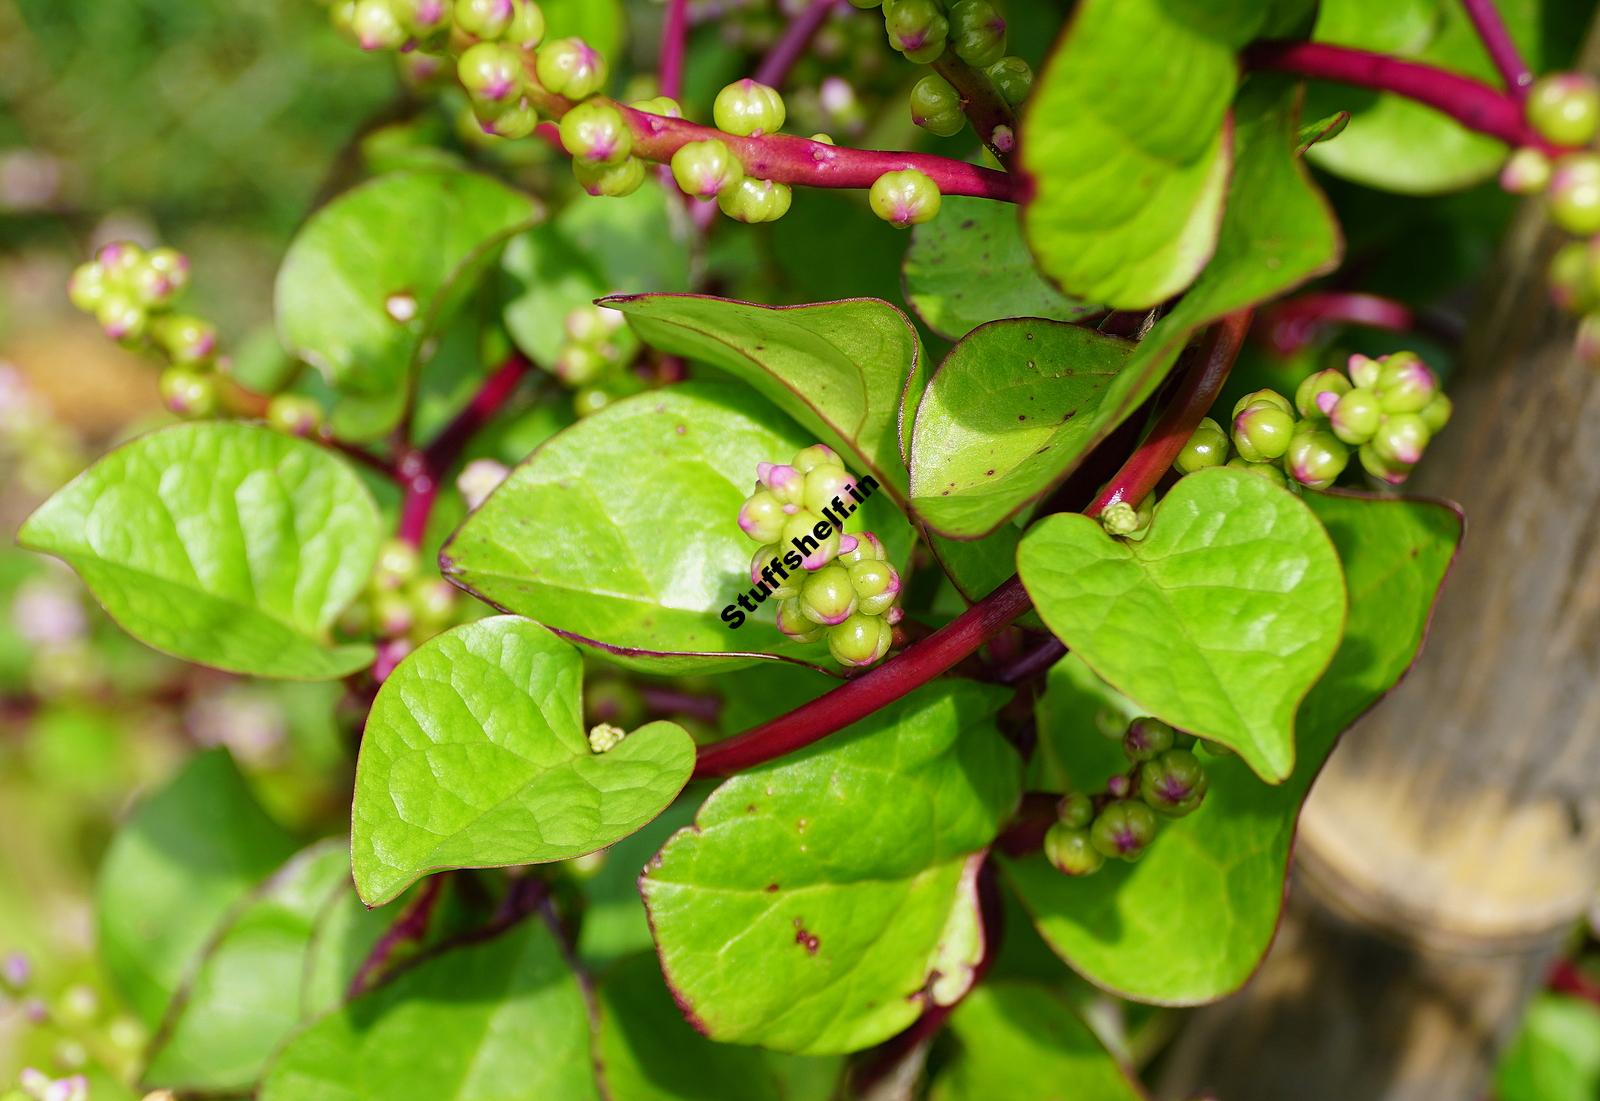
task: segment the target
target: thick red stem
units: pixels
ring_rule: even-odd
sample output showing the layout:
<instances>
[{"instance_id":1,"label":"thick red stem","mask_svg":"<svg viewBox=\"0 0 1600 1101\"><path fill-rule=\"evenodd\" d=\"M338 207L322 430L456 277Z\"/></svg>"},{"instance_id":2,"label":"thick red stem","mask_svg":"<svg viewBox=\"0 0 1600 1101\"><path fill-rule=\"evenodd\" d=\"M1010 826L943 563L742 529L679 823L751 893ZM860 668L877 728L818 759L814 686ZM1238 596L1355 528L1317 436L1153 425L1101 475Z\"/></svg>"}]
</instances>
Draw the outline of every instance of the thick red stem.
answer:
<instances>
[{"instance_id":1,"label":"thick red stem","mask_svg":"<svg viewBox=\"0 0 1600 1101\"><path fill-rule=\"evenodd\" d=\"M658 74L660 93L675 100L682 95L683 71L687 32L687 18L688 0L668 0L658 60Z\"/></svg>"},{"instance_id":2,"label":"thick red stem","mask_svg":"<svg viewBox=\"0 0 1600 1101\"><path fill-rule=\"evenodd\" d=\"M1533 82L1533 76L1492 0L1461 0L1463 5L1487 51L1500 73L1510 94L1520 102Z\"/></svg>"},{"instance_id":3,"label":"thick red stem","mask_svg":"<svg viewBox=\"0 0 1600 1101\"><path fill-rule=\"evenodd\" d=\"M810 4L794 18L760 63L752 79L775 88L780 88L794 65L806 52L812 41L842 0L811 0Z\"/></svg>"},{"instance_id":4,"label":"thick red stem","mask_svg":"<svg viewBox=\"0 0 1600 1101\"><path fill-rule=\"evenodd\" d=\"M1409 332L1417 326L1417 318L1413 310L1401 302L1375 295L1351 292L1313 292L1280 302L1264 312L1259 330L1276 353L1287 356L1307 346L1326 325L1346 323L1399 332Z\"/></svg>"}]
</instances>

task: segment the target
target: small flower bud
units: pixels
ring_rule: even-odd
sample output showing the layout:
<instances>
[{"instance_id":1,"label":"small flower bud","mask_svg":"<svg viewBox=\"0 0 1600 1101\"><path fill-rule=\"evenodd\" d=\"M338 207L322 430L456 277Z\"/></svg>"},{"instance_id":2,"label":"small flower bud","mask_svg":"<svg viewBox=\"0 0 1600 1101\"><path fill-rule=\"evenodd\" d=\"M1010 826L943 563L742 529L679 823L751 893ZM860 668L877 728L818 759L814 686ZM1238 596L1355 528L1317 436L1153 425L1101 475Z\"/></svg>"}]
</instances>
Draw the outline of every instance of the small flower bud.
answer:
<instances>
[{"instance_id":1,"label":"small flower bud","mask_svg":"<svg viewBox=\"0 0 1600 1101\"><path fill-rule=\"evenodd\" d=\"M1075 877L1093 874L1103 866L1105 858L1094 846L1089 830L1068 825L1061 820L1049 827L1044 839L1044 852L1047 859L1056 869L1064 874Z\"/></svg>"},{"instance_id":2,"label":"small flower bud","mask_svg":"<svg viewBox=\"0 0 1600 1101\"><path fill-rule=\"evenodd\" d=\"M409 600L399 592L381 592L373 598L373 615L375 631L382 638L394 638L406 635L411 631L415 623L415 612Z\"/></svg>"},{"instance_id":3,"label":"small flower bud","mask_svg":"<svg viewBox=\"0 0 1600 1101\"><path fill-rule=\"evenodd\" d=\"M580 185L591 196L620 198L632 194L643 184L645 177L644 163L638 158L630 157L617 164L611 165L595 165L575 158L572 163L574 174Z\"/></svg>"},{"instance_id":4,"label":"small flower bud","mask_svg":"<svg viewBox=\"0 0 1600 1101\"><path fill-rule=\"evenodd\" d=\"M1235 456L1226 463L1227 468L1240 469L1261 476L1279 486L1284 486L1288 483L1286 476L1276 463L1254 462L1245 459L1241 456Z\"/></svg>"},{"instance_id":5,"label":"small flower bud","mask_svg":"<svg viewBox=\"0 0 1600 1101\"><path fill-rule=\"evenodd\" d=\"M804 475L802 503L809 510L821 514L825 508L834 507L835 499L847 508L853 501L848 490L856 485L856 478L840 465L827 464L816 467Z\"/></svg>"},{"instance_id":6,"label":"small flower bud","mask_svg":"<svg viewBox=\"0 0 1600 1101\"><path fill-rule=\"evenodd\" d=\"M613 165L620 163L632 153L633 135L619 110L608 103L592 101L576 104L560 120L560 133L562 144L573 157L592 164Z\"/></svg>"},{"instance_id":7,"label":"small flower bud","mask_svg":"<svg viewBox=\"0 0 1600 1101\"><path fill-rule=\"evenodd\" d=\"M1540 135L1556 145L1569 146L1585 146L1593 139L1600 124L1600 86L1590 77L1573 73L1556 73L1541 78L1530 88L1525 107L1527 121Z\"/></svg>"},{"instance_id":8,"label":"small flower bud","mask_svg":"<svg viewBox=\"0 0 1600 1101\"><path fill-rule=\"evenodd\" d=\"M804 499L807 476L800 473L797 469L789 465L763 462L758 464L758 480L782 503L788 505L801 505ZM820 508L811 510L820 513Z\"/></svg>"},{"instance_id":9,"label":"small flower bud","mask_svg":"<svg viewBox=\"0 0 1600 1101\"><path fill-rule=\"evenodd\" d=\"M515 0L515 12L511 21L504 34L505 39L512 45L523 50L535 49L543 39L546 31L546 22L541 7L533 0Z\"/></svg>"},{"instance_id":10,"label":"small flower bud","mask_svg":"<svg viewBox=\"0 0 1600 1101\"><path fill-rule=\"evenodd\" d=\"M1315 372L1304 379L1297 388L1293 405L1302 417L1314 417L1326 414L1319 401L1319 396L1325 393L1332 394L1335 400L1352 389L1351 383L1341 371L1331 368Z\"/></svg>"},{"instance_id":11,"label":"small flower bud","mask_svg":"<svg viewBox=\"0 0 1600 1101\"><path fill-rule=\"evenodd\" d=\"M6 955L0 962L0 984L11 994L20 994L28 988L34 971L27 957L19 952L13 952Z\"/></svg>"},{"instance_id":12,"label":"small flower bud","mask_svg":"<svg viewBox=\"0 0 1600 1101\"><path fill-rule=\"evenodd\" d=\"M1600 232L1600 155L1585 152L1566 155L1556 162L1548 193L1549 209L1553 221L1564 230L1577 236L1588 236Z\"/></svg>"},{"instance_id":13,"label":"small flower bud","mask_svg":"<svg viewBox=\"0 0 1600 1101\"><path fill-rule=\"evenodd\" d=\"M392 638L380 641L377 645L377 655L373 665L373 679L380 684L386 680L415 647L408 638Z\"/></svg>"},{"instance_id":14,"label":"small flower bud","mask_svg":"<svg viewBox=\"0 0 1600 1101\"><path fill-rule=\"evenodd\" d=\"M949 82L937 74L929 74L920 79L910 93L910 112L914 124L940 136L953 136L964 128L966 121L959 94Z\"/></svg>"},{"instance_id":15,"label":"small flower bud","mask_svg":"<svg viewBox=\"0 0 1600 1101\"><path fill-rule=\"evenodd\" d=\"M456 484L470 510L476 510L487 498L509 475L509 467L495 459L481 458L468 463L458 476Z\"/></svg>"},{"instance_id":16,"label":"small flower bud","mask_svg":"<svg viewBox=\"0 0 1600 1101\"><path fill-rule=\"evenodd\" d=\"M620 745L626 736L626 731L619 727L608 723L600 723L589 730L588 738L592 751L596 754L603 754Z\"/></svg>"},{"instance_id":17,"label":"small flower bud","mask_svg":"<svg viewBox=\"0 0 1600 1101\"><path fill-rule=\"evenodd\" d=\"M727 85L718 92L713 105L713 115L716 126L727 133L743 136L756 136L779 131L786 120L786 107L780 94L774 89L751 79L746 78Z\"/></svg>"},{"instance_id":18,"label":"small flower bud","mask_svg":"<svg viewBox=\"0 0 1600 1101\"><path fill-rule=\"evenodd\" d=\"M420 557L416 548L406 541L397 538L387 540L380 549L370 586L376 592L398 590L410 582L417 574L420 568Z\"/></svg>"},{"instance_id":19,"label":"small flower bud","mask_svg":"<svg viewBox=\"0 0 1600 1101\"><path fill-rule=\"evenodd\" d=\"M869 194L869 203L876 216L900 228L931 221L939 212L942 200L940 189L927 175L916 169L885 172L872 184Z\"/></svg>"},{"instance_id":20,"label":"small flower bud","mask_svg":"<svg viewBox=\"0 0 1600 1101\"><path fill-rule=\"evenodd\" d=\"M843 462L832 449L822 444L815 444L798 451L790 464L802 473L807 474L819 466L828 465L843 466Z\"/></svg>"},{"instance_id":21,"label":"small flower bud","mask_svg":"<svg viewBox=\"0 0 1600 1101\"><path fill-rule=\"evenodd\" d=\"M738 184L744 177L743 165L725 143L715 138L703 141L690 142L679 148L672 156L671 167L674 179L685 193L701 199L715 198L725 190Z\"/></svg>"},{"instance_id":22,"label":"small flower bud","mask_svg":"<svg viewBox=\"0 0 1600 1101\"><path fill-rule=\"evenodd\" d=\"M350 27L355 39L362 49L367 51L396 50L403 46L409 37L407 29L402 23L391 0L359 0L350 21Z\"/></svg>"},{"instance_id":23,"label":"small flower bud","mask_svg":"<svg viewBox=\"0 0 1600 1101\"><path fill-rule=\"evenodd\" d=\"M1533 195L1542 191L1549 185L1552 174L1552 164L1541 150L1531 147L1523 147L1514 151L1504 164L1499 179L1502 189L1514 195Z\"/></svg>"},{"instance_id":24,"label":"small flower bud","mask_svg":"<svg viewBox=\"0 0 1600 1101\"><path fill-rule=\"evenodd\" d=\"M1371 442L1360 446L1358 453L1362 467L1372 476L1390 485L1399 485L1407 479L1412 468L1411 464L1391 462L1378 454Z\"/></svg>"},{"instance_id":25,"label":"small flower bud","mask_svg":"<svg viewBox=\"0 0 1600 1101\"><path fill-rule=\"evenodd\" d=\"M873 664L886 654L892 642L893 630L885 617L858 614L851 616L839 625L829 628L827 637L830 653L843 665L857 667Z\"/></svg>"},{"instance_id":26,"label":"small flower bud","mask_svg":"<svg viewBox=\"0 0 1600 1101\"><path fill-rule=\"evenodd\" d=\"M757 489L741 506L738 517L738 524L747 536L763 544L777 542L789 518L781 502L770 491Z\"/></svg>"},{"instance_id":27,"label":"small flower bud","mask_svg":"<svg viewBox=\"0 0 1600 1101\"><path fill-rule=\"evenodd\" d=\"M837 557L841 543L841 533L829 523L829 535L819 540L815 534L816 525L825 523L822 516L802 510L788 517L778 541L787 547L795 545L796 541L803 545L817 544L815 548L805 552L802 561L805 570L819 570Z\"/></svg>"},{"instance_id":28,"label":"small flower bud","mask_svg":"<svg viewBox=\"0 0 1600 1101\"><path fill-rule=\"evenodd\" d=\"M1440 391L1418 414L1430 432L1430 437L1438 435L1448 423L1453 412L1453 404L1448 396Z\"/></svg>"},{"instance_id":29,"label":"small flower bud","mask_svg":"<svg viewBox=\"0 0 1600 1101\"><path fill-rule=\"evenodd\" d=\"M1182 749L1171 749L1148 761L1140 770L1140 794L1145 803L1157 812L1174 817L1183 817L1199 807L1208 789L1209 778L1203 766L1193 753Z\"/></svg>"},{"instance_id":30,"label":"small flower bud","mask_svg":"<svg viewBox=\"0 0 1600 1101\"><path fill-rule=\"evenodd\" d=\"M1295 433L1284 459L1288 473L1296 482L1314 489L1323 489L1331 485L1348 464L1350 453L1349 447L1328 429L1313 428Z\"/></svg>"},{"instance_id":31,"label":"small flower bud","mask_svg":"<svg viewBox=\"0 0 1600 1101\"><path fill-rule=\"evenodd\" d=\"M1230 445L1227 434L1218 422L1209 417L1202 419L1175 461L1174 466L1180 473L1185 474L1220 465L1227 460Z\"/></svg>"},{"instance_id":32,"label":"small flower bud","mask_svg":"<svg viewBox=\"0 0 1600 1101\"><path fill-rule=\"evenodd\" d=\"M841 540L841 549L837 560L846 565L864 561L886 561L887 553L880 540L871 532L864 531L851 535L843 536Z\"/></svg>"},{"instance_id":33,"label":"small flower bud","mask_svg":"<svg viewBox=\"0 0 1600 1101\"><path fill-rule=\"evenodd\" d=\"M1365 388L1357 388L1349 391L1340 398L1329 415L1329 426L1334 435L1344 443L1356 446L1366 443L1377 429L1381 421L1382 411L1376 392Z\"/></svg>"},{"instance_id":34,"label":"small flower bud","mask_svg":"<svg viewBox=\"0 0 1600 1101\"><path fill-rule=\"evenodd\" d=\"M210 375L198 372L190 368L174 366L163 371L159 380L159 388L166 407L177 416L188 418L203 418L213 414L217 406L216 380Z\"/></svg>"},{"instance_id":35,"label":"small flower bud","mask_svg":"<svg viewBox=\"0 0 1600 1101\"><path fill-rule=\"evenodd\" d=\"M637 110L670 118L683 118L682 106L675 99L665 96L658 96L648 99L635 102L629 105Z\"/></svg>"},{"instance_id":36,"label":"small flower bud","mask_svg":"<svg viewBox=\"0 0 1600 1101\"><path fill-rule=\"evenodd\" d=\"M887 562L865 561L848 564L847 568L852 586L858 598L858 607L861 612L870 615L882 615L896 601L901 589L901 582L894 568Z\"/></svg>"},{"instance_id":37,"label":"small flower bud","mask_svg":"<svg viewBox=\"0 0 1600 1101\"><path fill-rule=\"evenodd\" d=\"M751 585L758 586L766 583L763 573L770 577L769 594L779 600L788 600L800 595L802 578L792 572L786 581L774 567L775 560L781 560L784 549L781 545L774 543L761 546L753 555L750 566Z\"/></svg>"},{"instance_id":38,"label":"small flower bud","mask_svg":"<svg viewBox=\"0 0 1600 1101\"><path fill-rule=\"evenodd\" d=\"M883 9L886 29L891 46L918 64L930 64L942 54L948 39L949 22L935 0L885 0Z\"/></svg>"},{"instance_id":39,"label":"small flower bud","mask_svg":"<svg viewBox=\"0 0 1600 1101\"><path fill-rule=\"evenodd\" d=\"M1415 414L1397 414L1386 417L1372 438L1371 445L1375 453L1387 462L1393 464L1413 465L1419 461L1431 437L1426 424L1421 417Z\"/></svg>"},{"instance_id":40,"label":"small flower bud","mask_svg":"<svg viewBox=\"0 0 1600 1101\"><path fill-rule=\"evenodd\" d=\"M1107 805L1095 819L1090 831L1093 846L1102 856L1132 861L1141 856L1156 834L1158 824L1153 811L1142 803L1123 800Z\"/></svg>"},{"instance_id":41,"label":"small flower bud","mask_svg":"<svg viewBox=\"0 0 1600 1101\"><path fill-rule=\"evenodd\" d=\"M508 31L516 12L513 0L456 0L453 13L455 25L463 32L476 38L487 40L498 39Z\"/></svg>"},{"instance_id":42,"label":"small flower bud","mask_svg":"<svg viewBox=\"0 0 1600 1101\"><path fill-rule=\"evenodd\" d=\"M801 587L802 612L814 623L831 627L842 623L857 611L858 600L847 568L830 564L814 572L803 580Z\"/></svg>"},{"instance_id":43,"label":"small flower bud","mask_svg":"<svg viewBox=\"0 0 1600 1101\"><path fill-rule=\"evenodd\" d=\"M1152 717L1143 717L1134 720L1128 727L1123 739L1123 750L1130 760L1138 762L1151 760L1172 748L1174 741L1174 730L1170 725Z\"/></svg>"},{"instance_id":44,"label":"small flower bud","mask_svg":"<svg viewBox=\"0 0 1600 1101\"><path fill-rule=\"evenodd\" d=\"M950 31L949 36L951 47L962 61L979 69L994 64L1004 56L1006 45L1006 23L994 5L987 0L959 0L949 8Z\"/></svg>"},{"instance_id":45,"label":"small flower bud","mask_svg":"<svg viewBox=\"0 0 1600 1101\"><path fill-rule=\"evenodd\" d=\"M581 38L569 37L552 40L538 49L535 70L540 84L550 92L576 100L582 100L600 90L606 82L608 69L605 59Z\"/></svg>"},{"instance_id":46,"label":"small flower bud","mask_svg":"<svg viewBox=\"0 0 1600 1101\"><path fill-rule=\"evenodd\" d=\"M787 636L797 641L805 643L817 641L830 629L815 623L804 614L802 603L797 597L781 602L778 608L776 624L779 630Z\"/></svg>"},{"instance_id":47,"label":"small flower bud","mask_svg":"<svg viewBox=\"0 0 1600 1101\"><path fill-rule=\"evenodd\" d=\"M1355 387L1371 389L1376 386L1382 365L1378 361L1356 352L1350 356L1347 362L1347 372Z\"/></svg>"},{"instance_id":48,"label":"small flower bud","mask_svg":"<svg viewBox=\"0 0 1600 1101\"><path fill-rule=\"evenodd\" d=\"M1415 413L1426 407L1438 391L1437 381L1432 371L1414 353L1396 353L1384 358L1374 391L1385 413Z\"/></svg>"},{"instance_id":49,"label":"small flower bud","mask_svg":"<svg viewBox=\"0 0 1600 1101\"><path fill-rule=\"evenodd\" d=\"M115 341L130 344L136 343L144 334L148 323L148 316L144 308L132 297L119 291L111 291L102 297L95 310L95 315L107 337Z\"/></svg>"},{"instance_id":50,"label":"small flower bud","mask_svg":"<svg viewBox=\"0 0 1600 1101\"><path fill-rule=\"evenodd\" d=\"M1093 802L1089 796L1081 792L1071 792L1062 796L1057 806L1057 820L1070 829L1079 829L1088 827L1094 817Z\"/></svg>"},{"instance_id":51,"label":"small flower bud","mask_svg":"<svg viewBox=\"0 0 1600 1101\"><path fill-rule=\"evenodd\" d=\"M68 285L68 296L74 307L86 313L94 313L108 290L108 282L104 268L96 261L89 261L79 265L74 271Z\"/></svg>"},{"instance_id":52,"label":"small flower bud","mask_svg":"<svg viewBox=\"0 0 1600 1101\"><path fill-rule=\"evenodd\" d=\"M520 140L532 134L538 126L539 118L537 111L523 97L502 109L490 109L492 105L474 105L480 112L480 129L485 135L506 140Z\"/></svg>"},{"instance_id":53,"label":"small flower bud","mask_svg":"<svg viewBox=\"0 0 1600 1101\"><path fill-rule=\"evenodd\" d=\"M459 600L456 588L442 578L418 578L412 584L407 593L417 626L430 635L448 625L456 615Z\"/></svg>"},{"instance_id":54,"label":"small flower bud","mask_svg":"<svg viewBox=\"0 0 1600 1101\"><path fill-rule=\"evenodd\" d=\"M445 30L451 21L450 4L445 0L391 0L401 23L411 37L417 39L429 38Z\"/></svg>"},{"instance_id":55,"label":"small flower bud","mask_svg":"<svg viewBox=\"0 0 1600 1101\"><path fill-rule=\"evenodd\" d=\"M274 396L268 406L266 419L268 424L277 431L290 435L305 437L314 434L323 422L324 416L322 408L316 400L303 395L285 393Z\"/></svg>"},{"instance_id":56,"label":"small flower bud","mask_svg":"<svg viewBox=\"0 0 1600 1101\"><path fill-rule=\"evenodd\" d=\"M482 41L470 47L462 53L457 63L458 76L463 87L472 99L485 104L513 106L521 95L523 84L522 59L514 48L492 41Z\"/></svg>"},{"instance_id":57,"label":"small flower bud","mask_svg":"<svg viewBox=\"0 0 1600 1101\"><path fill-rule=\"evenodd\" d=\"M1568 242L1557 249L1552 258L1547 277L1547 282L1552 298L1560 308L1571 313L1581 313L1596 304L1595 271L1592 246L1587 242Z\"/></svg>"},{"instance_id":58,"label":"small flower bud","mask_svg":"<svg viewBox=\"0 0 1600 1101\"><path fill-rule=\"evenodd\" d=\"M179 314L171 314L156 318L150 326L150 335L155 342L168 356L174 364L196 366L209 363L215 355L217 344L217 334L214 326L196 317Z\"/></svg>"},{"instance_id":59,"label":"small flower bud","mask_svg":"<svg viewBox=\"0 0 1600 1101\"><path fill-rule=\"evenodd\" d=\"M987 67L985 71L1004 100L1013 107L1020 105L1028 97L1033 81L1032 68L1021 57L1007 56Z\"/></svg>"},{"instance_id":60,"label":"small flower bud","mask_svg":"<svg viewBox=\"0 0 1600 1101\"><path fill-rule=\"evenodd\" d=\"M1248 461L1263 462L1276 460L1288 451L1296 423L1294 417L1278 405L1265 401L1261 401L1247 407L1236 415L1233 424L1232 438L1239 455Z\"/></svg>"},{"instance_id":61,"label":"small flower bud","mask_svg":"<svg viewBox=\"0 0 1600 1101\"><path fill-rule=\"evenodd\" d=\"M1118 501L1104 508L1100 516L1103 528L1110 535L1121 537L1131 537L1141 532L1148 525L1150 513L1125 501Z\"/></svg>"},{"instance_id":62,"label":"small flower bud","mask_svg":"<svg viewBox=\"0 0 1600 1101\"><path fill-rule=\"evenodd\" d=\"M761 180L746 176L717 193L718 206L725 215L745 223L757 223L775 221L788 212L792 199L792 192L788 185L769 180Z\"/></svg>"},{"instance_id":63,"label":"small flower bud","mask_svg":"<svg viewBox=\"0 0 1600 1101\"><path fill-rule=\"evenodd\" d=\"M1283 395L1273 389L1260 389L1244 395L1236 403L1231 414L1234 419L1251 406L1263 403L1274 406L1293 417L1296 411L1294 405Z\"/></svg>"}]
</instances>

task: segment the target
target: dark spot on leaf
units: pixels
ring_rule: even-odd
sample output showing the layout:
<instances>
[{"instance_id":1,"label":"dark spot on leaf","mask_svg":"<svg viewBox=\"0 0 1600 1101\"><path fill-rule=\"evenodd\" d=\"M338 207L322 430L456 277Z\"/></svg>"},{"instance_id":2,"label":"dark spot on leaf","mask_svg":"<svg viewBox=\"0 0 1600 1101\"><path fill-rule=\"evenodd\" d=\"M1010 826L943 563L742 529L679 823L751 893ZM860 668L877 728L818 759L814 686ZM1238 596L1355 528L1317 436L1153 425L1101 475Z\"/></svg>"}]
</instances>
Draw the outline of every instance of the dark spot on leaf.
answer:
<instances>
[{"instance_id":1,"label":"dark spot on leaf","mask_svg":"<svg viewBox=\"0 0 1600 1101\"><path fill-rule=\"evenodd\" d=\"M767 885L764 889L767 893L776 893L780 888L779 884L775 882Z\"/></svg>"},{"instance_id":2,"label":"dark spot on leaf","mask_svg":"<svg viewBox=\"0 0 1600 1101\"><path fill-rule=\"evenodd\" d=\"M753 803L749 803L746 808L746 813L756 813L757 809L757 805Z\"/></svg>"},{"instance_id":3,"label":"dark spot on leaf","mask_svg":"<svg viewBox=\"0 0 1600 1101\"><path fill-rule=\"evenodd\" d=\"M675 427L676 434L681 436L686 434L687 429L685 425L680 424Z\"/></svg>"},{"instance_id":4,"label":"dark spot on leaf","mask_svg":"<svg viewBox=\"0 0 1600 1101\"><path fill-rule=\"evenodd\" d=\"M971 229L975 224L975 219L966 219L961 224L960 228L965 229Z\"/></svg>"},{"instance_id":5,"label":"dark spot on leaf","mask_svg":"<svg viewBox=\"0 0 1600 1101\"><path fill-rule=\"evenodd\" d=\"M1025 414L1020 414L1016 417L1018 421L1025 421L1027 418Z\"/></svg>"},{"instance_id":6,"label":"dark spot on leaf","mask_svg":"<svg viewBox=\"0 0 1600 1101\"><path fill-rule=\"evenodd\" d=\"M792 921L796 930L795 943L803 945L809 955L815 955L820 948L820 938L805 929L802 918L797 917Z\"/></svg>"}]
</instances>

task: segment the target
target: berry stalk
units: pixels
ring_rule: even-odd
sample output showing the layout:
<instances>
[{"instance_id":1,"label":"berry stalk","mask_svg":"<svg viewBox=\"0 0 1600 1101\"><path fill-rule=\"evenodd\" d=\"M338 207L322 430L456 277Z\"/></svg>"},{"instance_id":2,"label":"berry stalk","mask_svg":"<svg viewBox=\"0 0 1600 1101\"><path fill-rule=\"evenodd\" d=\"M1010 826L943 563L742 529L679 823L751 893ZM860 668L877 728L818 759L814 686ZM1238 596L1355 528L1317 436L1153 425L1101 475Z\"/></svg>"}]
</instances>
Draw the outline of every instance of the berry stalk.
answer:
<instances>
[{"instance_id":1,"label":"berry stalk","mask_svg":"<svg viewBox=\"0 0 1600 1101\"><path fill-rule=\"evenodd\" d=\"M676 99L681 98L687 32L688 0L668 0L658 58L658 75L661 95Z\"/></svg>"},{"instance_id":2,"label":"berry stalk","mask_svg":"<svg viewBox=\"0 0 1600 1101\"><path fill-rule=\"evenodd\" d=\"M1526 122L1519 102L1511 95L1471 78L1431 66L1363 50L1323 43L1268 41L1254 44L1242 55L1246 68L1282 72L1393 93L1414 100L1451 117L1465 127L1515 146L1532 146L1551 153L1560 151L1536 134Z\"/></svg>"},{"instance_id":3,"label":"berry stalk","mask_svg":"<svg viewBox=\"0 0 1600 1101\"><path fill-rule=\"evenodd\" d=\"M1492 0L1462 0L1462 4L1487 52L1501 74L1511 96L1519 101L1525 98L1534 78Z\"/></svg>"},{"instance_id":4,"label":"berry stalk","mask_svg":"<svg viewBox=\"0 0 1600 1101\"><path fill-rule=\"evenodd\" d=\"M810 4L791 21L781 36L762 60L753 77L757 82L776 88L781 86L794 65L805 53L814 38L842 0L811 0Z\"/></svg>"},{"instance_id":5,"label":"berry stalk","mask_svg":"<svg viewBox=\"0 0 1600 1101\"><path fill-rule=\"evenodd\" d=\"M1418 326L1414 310L1399 301L1375 295L1356 292L1313 292L1280 302L1264 313L1263 326L1268 343L1279 355L1290 355L1309 344L1322 328L1330 324L1351 323L1394 332L1409 332Z\"/></svg>"},{"instance_id":6,"label":"berry stalk","mask_svg":"<svg viewBox=\"0 0 1600 1101\"><path fill-rule=\"evenodd\" d=\"M960 97L961 108L982 142L1007 170L1011 167L1012 155L1016 149L1017 122L1014 110L1001 95L987 75L965 62L952 50L948 50L933 63L932 68L954 88Z\"/></svg>"}]
</instances>

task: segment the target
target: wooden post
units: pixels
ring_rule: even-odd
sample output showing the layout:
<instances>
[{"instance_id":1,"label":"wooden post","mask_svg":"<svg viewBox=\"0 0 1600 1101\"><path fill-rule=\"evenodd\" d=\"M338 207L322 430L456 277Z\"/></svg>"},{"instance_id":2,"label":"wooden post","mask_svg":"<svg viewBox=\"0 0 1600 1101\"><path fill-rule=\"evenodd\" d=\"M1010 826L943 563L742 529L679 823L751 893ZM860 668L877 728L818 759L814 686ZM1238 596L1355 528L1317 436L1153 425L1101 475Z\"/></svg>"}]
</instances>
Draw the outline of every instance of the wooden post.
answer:
<instances>
[{"instance_id":1,"label":"wooden post","mask_svg":"<svg viewBox=\"0 0 1600 1101\"><path fill-rule=\"evenodd\" d=\"M1410 490L1453 498L1465 506L1468 535L1442 598L1422 660L1405 683L1341 744L1315 787L1301 824L1289 917L1268 962L1242 994L1196 1015L1164 1066L1161 1094L1176 1099L1208 1089L1227 1101L1480 1101L1495 1060L1562 939L1600 887L1600 373L1573 355L1573 324L1549 304L1543 274L1555 241L1531 203L1516 224L1466 339L1461 377L1452 382L1456 419L1432 446Z\"/></svg>"}]
</instances>

